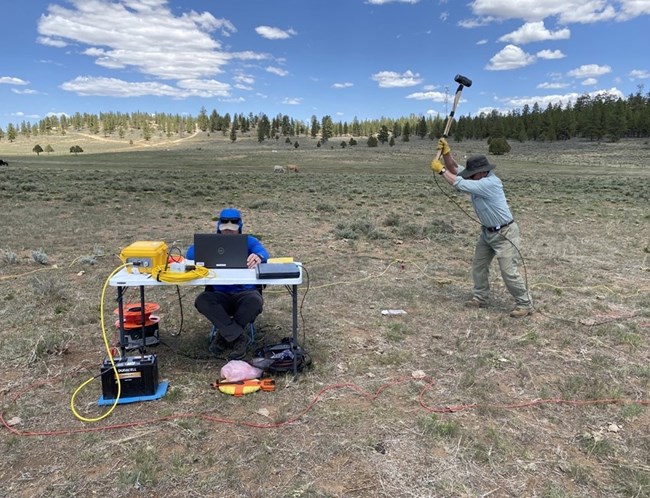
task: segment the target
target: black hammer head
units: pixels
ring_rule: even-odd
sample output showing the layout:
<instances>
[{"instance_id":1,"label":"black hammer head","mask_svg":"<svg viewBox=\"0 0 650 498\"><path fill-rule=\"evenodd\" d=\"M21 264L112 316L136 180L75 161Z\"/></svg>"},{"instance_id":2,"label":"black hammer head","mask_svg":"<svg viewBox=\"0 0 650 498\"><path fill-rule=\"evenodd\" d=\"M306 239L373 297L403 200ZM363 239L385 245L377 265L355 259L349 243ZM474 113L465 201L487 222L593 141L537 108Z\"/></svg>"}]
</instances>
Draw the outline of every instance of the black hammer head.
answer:
<instances>
[{"instance_id":1,"label":"black hammer head","mask_svg":"<svg viewBox=\"0 0 650 498\"><path fill-rule=\"evenodd\" d=\"M471 87L472 83L472 81L468 78L462 75L458 74L454 77L454 81L466 87Z\"/></svg>"}]
</instances>

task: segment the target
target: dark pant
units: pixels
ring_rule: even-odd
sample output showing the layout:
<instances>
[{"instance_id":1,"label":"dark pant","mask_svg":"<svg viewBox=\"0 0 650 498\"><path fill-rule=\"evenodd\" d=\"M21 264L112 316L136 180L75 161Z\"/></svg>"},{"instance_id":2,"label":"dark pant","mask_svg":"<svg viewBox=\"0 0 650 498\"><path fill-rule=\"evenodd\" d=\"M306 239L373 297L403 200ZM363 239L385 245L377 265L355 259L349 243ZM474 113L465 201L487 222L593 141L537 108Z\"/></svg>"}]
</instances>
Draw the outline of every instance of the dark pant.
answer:
<instances>
[{"instance_id":1,"label":"dark pant","mask_svg":"<svg viewBox=\"0 0 650 498\"><path fill-rule=\"evenodd\" d=\"M221 336L228 342L233 342L243 334L244 328L247 324L253 322L263 309L263 296L258 290L246 290L232 293L205 291L198 295L195 301L195 308L210 321L218 330Z\"/></svg>"}]
</instances>

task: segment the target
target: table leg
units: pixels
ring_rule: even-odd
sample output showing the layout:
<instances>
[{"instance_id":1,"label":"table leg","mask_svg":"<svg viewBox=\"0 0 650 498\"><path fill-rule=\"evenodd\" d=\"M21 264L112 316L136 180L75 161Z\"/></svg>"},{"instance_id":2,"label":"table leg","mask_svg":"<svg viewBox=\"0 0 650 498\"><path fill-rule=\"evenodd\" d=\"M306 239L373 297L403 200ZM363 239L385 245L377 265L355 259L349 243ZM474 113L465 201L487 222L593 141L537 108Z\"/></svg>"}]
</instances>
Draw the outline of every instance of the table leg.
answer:
<instances>
[{"instance_id":1,"label":"table leg","mask_svg":"<svg viewBox=\"0 0 650 498\"><path fill-rule=\"evenodd\" d=\"M141 338L142 342L139 350L142 355L146 352L146 332L145 309L145 290L144 286L140 286L140 295L141 317L141 324L142 322L141 331Z\"/></svg>"},{"instance_id":2,"label":"table leg","mask_svg":"<svg viewBox=\"0 0 650 498\"><path fill-rule=\"evenodd\" d=\"M292 338L294 346L298 346L298 286L293 284L292 289ZM297 356L294 351L293 360L293 366L294 380L297 375Z\"/></svg>"},{"instance_id":3,"label":"table leg","mask_svg":"<svg viewBox=\"0 0 650 498\"><path fill-rule=\"evenodd\" d=\"M120 341L121 356L124 357L126 354L126 350L124 344L124 332L125 334L124 325L124 318L123 299L123 295L125 291L125 287L118 286L117 289L118 318Z\"/></svg>"}]
</instances>

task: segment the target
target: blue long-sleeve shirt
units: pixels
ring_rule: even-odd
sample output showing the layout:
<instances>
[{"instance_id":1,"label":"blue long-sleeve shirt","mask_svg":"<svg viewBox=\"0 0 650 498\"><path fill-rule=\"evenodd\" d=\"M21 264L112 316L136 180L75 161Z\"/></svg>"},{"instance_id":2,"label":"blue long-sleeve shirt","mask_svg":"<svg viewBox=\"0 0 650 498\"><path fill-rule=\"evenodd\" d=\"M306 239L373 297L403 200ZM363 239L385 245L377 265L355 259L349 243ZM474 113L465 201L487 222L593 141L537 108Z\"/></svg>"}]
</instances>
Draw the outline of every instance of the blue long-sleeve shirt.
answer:
<instances>
[{"instance_id":1,"label":"blue long-sleeve shirt","mask_svg":"<svg viewBox=\"0 0 650 498\"><path fill-rule=\"evenodd\" d=\"M474 180L464 179L457 175L453 185L458 191L470 194L473 207L479 220L484 227L492 227L501 226L513 220L513 217L507 202L504 191L502 182L492 171L487 176L478 180Z\"/></svg>"},{"instance_id":2,"label":"blue long-sleeve shirt","mask_svg":"<svg viewBox=\"0 0 650 498\"><path fill-rule=\"evenodd\" d=\"M260 241L255 237L251 235L247 235L247 243L248 255L253 254L258 255L263 263L268 261L269 253ZM230 293L238 292L244 290L256 289L255 285L244 284L246 285L216 285L206 286L206 290L216 291ZM190 260L194 260L194 245L191 245L186 252L186 258Z\"/></svg>"}]
</instances>

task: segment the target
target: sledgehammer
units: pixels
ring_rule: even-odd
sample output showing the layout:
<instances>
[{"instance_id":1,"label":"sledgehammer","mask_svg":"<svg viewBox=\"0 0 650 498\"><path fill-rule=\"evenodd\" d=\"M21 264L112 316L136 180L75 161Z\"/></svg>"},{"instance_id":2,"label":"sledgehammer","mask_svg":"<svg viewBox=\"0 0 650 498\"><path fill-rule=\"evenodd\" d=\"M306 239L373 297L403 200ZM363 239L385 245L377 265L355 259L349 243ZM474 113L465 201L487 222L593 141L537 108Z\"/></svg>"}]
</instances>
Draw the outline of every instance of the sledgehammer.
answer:
<instances>
[{"instance_id":1,"label":"sledgehammer","mask_svg":"<svg viewBox=\"0 0 650 498\"><path fill-rule=\"evenodd\" d=\"M447 138L449 133L450 128L454 117L455 111L460 99L462 91L464 87L471 87L472 81L468 78L462 75L457 74L454 79L455 82L460 83L456 91L453 104L452 109L448 117L447 122L444 129L443 138ZM439 159L442 151L438 151L435 160Z\"/></svg>"}]
</instances>

